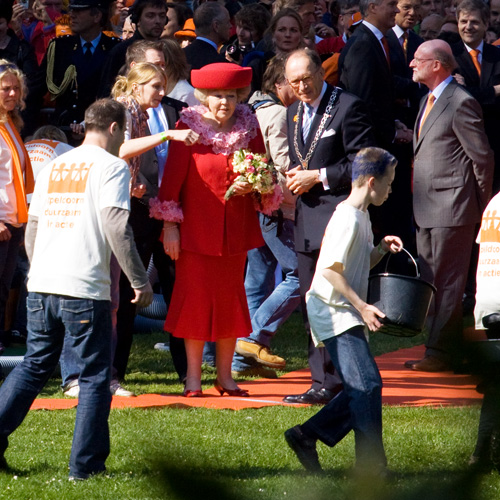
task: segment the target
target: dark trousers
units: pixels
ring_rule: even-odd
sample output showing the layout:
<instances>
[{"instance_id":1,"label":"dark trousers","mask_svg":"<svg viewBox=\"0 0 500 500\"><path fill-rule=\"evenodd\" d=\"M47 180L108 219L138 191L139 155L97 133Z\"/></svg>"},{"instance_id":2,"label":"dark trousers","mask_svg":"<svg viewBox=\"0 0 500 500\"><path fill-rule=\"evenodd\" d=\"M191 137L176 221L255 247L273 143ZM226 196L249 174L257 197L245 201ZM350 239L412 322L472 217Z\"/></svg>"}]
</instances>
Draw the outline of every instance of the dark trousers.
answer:
<instances>
[{"instance_id":1,"label":"dark trousers","mask_svg":"<svg viewBox=\"0 0 500 500\"><path fill-rule=\"evenodd\" d=\"M417 245L421 275L423 280L433 283L437 289L427 317L428 339L426 343L426 354L434 356L446 362L461 362L463 341L462 334L463 329L462 320L462 300L465 288L472 247L475 235L475 224L463 226L446 228L417 228Z\"/></svg>"},{"instance_id":2,"label":"dark trousers","mask_svg":"<svg viewBox=\"0 0 500 500\"><path fill-rule=\"evenodd\" d=\"M327 349L323 347L315 347L311 336L305 301L305 295L311 285L319 255L319 250L315 250L311 252L297 252L298 262L298 270L301 300L301 305L305 327L308 333L308 361L311 372L312 383L311 388L318 390L322 388L333 391L342 383L336 372Z\"/></svg>"},{"instance_id":3,"label":"dark trousers","mask_svg":"<svg viewBox=\"0 0 500 500\"><path fill-rule=\"evenodd\" d=\"M161 285L169 305L173 282L168 278L174 274L169 268L173 267L173 263L164 253L163 248L159 240L163 225L161 221L149 217L149 207L133 197L131 204L131 209L129 221L134 233L134 238L138 252L145 267L147 269L152 255L155 253L154 262L160 266L158 272ZM134 297L134 292L126 276L122 272L120 278L120 303L117 315L117 343L113 365L116 371L118 379L124 379L130 354L134 330L134 320L136 313L136 306L130 302ZM186 361L183 340L174 343L174 348L171 352L174 359L174 365L181 380L185 375Z\"/></svg>"}]
</instances>

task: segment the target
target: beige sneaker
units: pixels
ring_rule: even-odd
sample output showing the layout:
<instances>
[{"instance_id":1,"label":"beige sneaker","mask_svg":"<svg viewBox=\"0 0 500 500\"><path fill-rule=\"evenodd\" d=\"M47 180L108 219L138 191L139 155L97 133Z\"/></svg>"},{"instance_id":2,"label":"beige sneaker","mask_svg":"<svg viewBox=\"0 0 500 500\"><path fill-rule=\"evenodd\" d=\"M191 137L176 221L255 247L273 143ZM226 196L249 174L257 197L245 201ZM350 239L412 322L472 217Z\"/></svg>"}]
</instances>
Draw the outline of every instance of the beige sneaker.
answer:
<instances>
[{"instance_id":1,"label":"beige sneaker","mask_svg":"<svg viewBox=\"0 0 500 500\"><path fill-rule=\"evenodd\" d=\"M255 343L242 340L238 340L236 345L235 352L245 357L249 357L254 359L261 364L273 368L282 368L286 365L286 361L282 358L276 355L273 355L268 347Z\"/></svg>"},{"instance_id":2,"label":"beige sneaker","mask_svg":"<svg viewBox=\"0 0 500 500\"><path fill-rule=\"evenodd\" d=\"M79 396L79 387L78 383L71 385L70 387L63 392L64 396L74 398L78 398Z\"/></svg>"},{"instance_id":3,"label":"beige sneaker","mask_svg":"<svg viewBox=\"0 0 500 500\"><path fill-rule=\"evenodd\" d=\"M123 388L119 382L115 380L111 382L110 387L110 391L113 396L130 397L136 397L136 396L133 392Z\"/></svg>"}]
</instances>

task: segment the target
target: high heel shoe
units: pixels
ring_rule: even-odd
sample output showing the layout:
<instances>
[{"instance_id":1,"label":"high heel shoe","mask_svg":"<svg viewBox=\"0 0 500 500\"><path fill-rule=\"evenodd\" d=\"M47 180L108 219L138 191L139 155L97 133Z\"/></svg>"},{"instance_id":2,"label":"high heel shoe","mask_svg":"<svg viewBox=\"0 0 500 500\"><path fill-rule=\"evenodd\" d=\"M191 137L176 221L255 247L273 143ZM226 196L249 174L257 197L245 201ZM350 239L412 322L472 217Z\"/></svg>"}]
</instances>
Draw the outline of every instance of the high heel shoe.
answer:
<instances>
[{"instance_id":1,"label":"high heel shoe","mask_svg":"<svg viewBox=\"0 0 500 500\"><path fill-rule=\"evenodd\" d=\"M235 389L227 389L222 386L217 380L214 386L214 388L219 392L220 396L223 396L225 392L226 393L230 396L243 397L249 397L249 392L246 390L239 388L239 387Z\"/></svg>"},{"instance_id":2,"label":"high heel shoe","mask_svg":"<svg viewBox=\"0 0 500 500\"><path fill-rule=\"evenodd\" d=\"M203 397L203 393L202 390L194 390L184 389L183 394L184 397L192 398L193 397Z\"/></svg>"}]
</instances>

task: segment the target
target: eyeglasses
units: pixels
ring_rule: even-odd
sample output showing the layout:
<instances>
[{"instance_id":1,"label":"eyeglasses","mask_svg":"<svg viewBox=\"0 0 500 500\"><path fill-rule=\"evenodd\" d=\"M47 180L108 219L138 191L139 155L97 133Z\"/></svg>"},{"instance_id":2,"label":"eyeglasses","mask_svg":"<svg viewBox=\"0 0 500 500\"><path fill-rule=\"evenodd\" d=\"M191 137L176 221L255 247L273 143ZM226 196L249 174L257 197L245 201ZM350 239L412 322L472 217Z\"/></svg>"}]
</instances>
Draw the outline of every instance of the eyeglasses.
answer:
<instances>
[{"instance_id":1,"label":"eyeglasses","mask_svg":"<svg viewBox=\"0 0 500 500\"><path fill-rule=\"evenodd\" d=\"M310 76L305 76L299 79L294 80L292 81L288 81L289 84L292 88L297 89L300 87L300 83L302 83L306 86L308 86L312 85L314 78L315 77L308 75Z\"/></svg>"}]
</instances>

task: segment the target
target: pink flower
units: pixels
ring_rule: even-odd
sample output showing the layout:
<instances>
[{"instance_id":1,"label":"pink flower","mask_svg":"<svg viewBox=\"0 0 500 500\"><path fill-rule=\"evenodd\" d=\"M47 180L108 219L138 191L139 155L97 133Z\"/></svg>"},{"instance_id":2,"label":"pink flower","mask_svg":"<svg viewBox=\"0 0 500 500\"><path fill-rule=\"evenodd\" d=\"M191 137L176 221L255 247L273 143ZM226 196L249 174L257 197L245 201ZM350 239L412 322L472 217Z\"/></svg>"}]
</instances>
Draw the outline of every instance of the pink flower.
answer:
<instances>
[{"instance_id":1,"label":"pink flower","mask_svg":"<svg viewBox=\"0 0 500 500\"><path fill-rule=\"evenodd\" d=\"M251 173L255 173L256 170L254 166L249 166L247 169L248 172Z\"/></svg>"},{"instance_id":2,"label":"pink flower","mask_svg":"<svg viewBox=\"0 0 500 500\"><path fill-rule=\"evenodd\" d=\"M262 158L261 162L262 160L262 162L267 164L268 163L268 159L264 157L265 158Z\"/></svg>"},{"instance_id":3,"label":"pink flower","mask_svg":"<svg viewBox=\"0 0 500 500\"><path fill-rule=\"evenodd\" d=\"M247 160L253 160L254 158L252 154L247 154L245 158Z\"/></svg>"}]
</instances>

